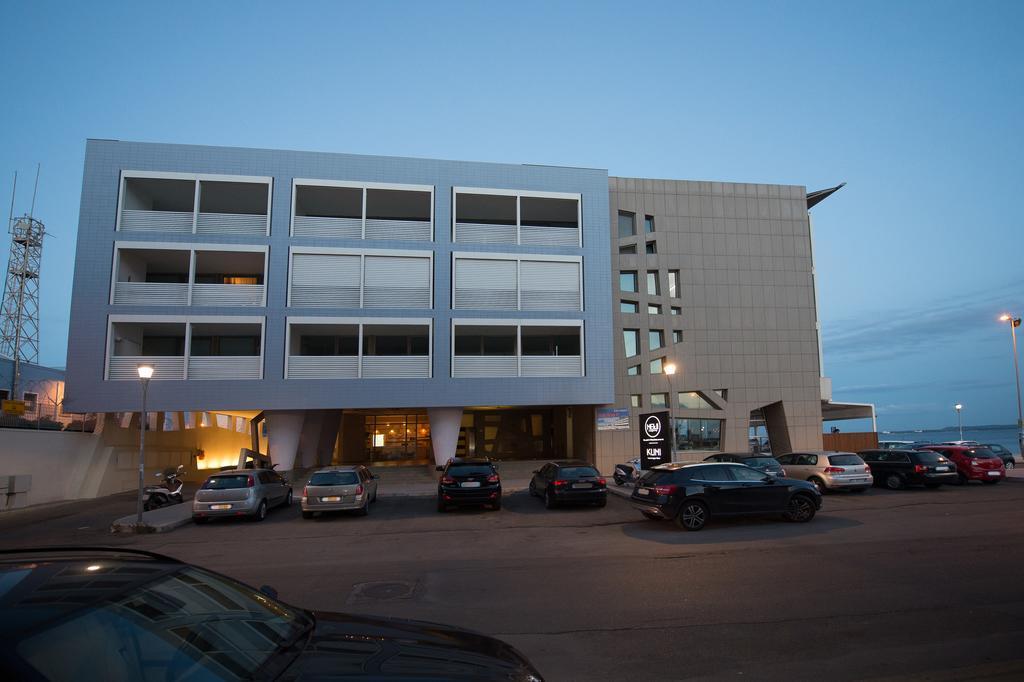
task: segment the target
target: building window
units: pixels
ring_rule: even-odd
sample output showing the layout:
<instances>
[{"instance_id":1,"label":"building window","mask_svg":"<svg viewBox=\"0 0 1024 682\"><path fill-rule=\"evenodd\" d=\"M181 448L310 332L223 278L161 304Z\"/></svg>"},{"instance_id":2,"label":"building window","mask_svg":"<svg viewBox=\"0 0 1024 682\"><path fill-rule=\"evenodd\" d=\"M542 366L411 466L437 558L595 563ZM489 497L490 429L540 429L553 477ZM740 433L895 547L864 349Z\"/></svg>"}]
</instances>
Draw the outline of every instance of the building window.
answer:
<instances>
[{"instance_id":1,"label":"building window","mask_svg":"<svg viewBox=\"0 0 1024 682\"><path fill-rule=\"evenodd\" d=\"M646 254L653 255L657 253L656 244L655 242L646 242Z\"/></svg>"},{"instance_id":2,"label":"building window","mask_svg":"<svg viewBox=\"0 0 1024 682\"><path fill-rule=\"evenodd\" d=\"M656 350L664 347L664 334L663 330L649 330L649 350Z\"/></svg>"},{"instance_id":3,"label":"building window","mask_svg":"<svg viewBox=\"0 0 1024 682\"><path fill-rule=\"evenodd\" d=\"M673 298L679 298L681 293L680 284L680 270L668 270L669 296Z\"/></svg>"},{"instance_id":4,"label":"building window","mask_svg":"<svg viewBox=\"0 0 1024 682\"><path fill-rule=\"evenodd\" d=\"M639 308L637 302L622 300L620 303L620 313L638 313Z\"/></svg>"},{"instance_id":5,"label":"building window","mask_svg":"<svg viewBox=\"0 0 1024 682\"><path fill-rule=\"evenodd\" d=\"M657 271L648 271L646 274L646 284L647 294L653 296L660 295L660 289L658 275Z\"/></svg>"},{"instance_id":6,"label":"building window","mask_svg":"<svg viewBox=\"0 0 1024 682\"><path fill-rule=\"evenodd\" d=\"M710 419L674 419L677 450L719 450L721 445L721 438L722 420Z\"/></svg>"},{"instance_id":7,"label":"building window","mask_svg":"<svg viewBox=\"0 0 1024 682\"><path fill-rule=\"evenodd\" d=\"M682 315L681 314L681 308L677 306L672 306L670 309L670 314L674 316Z\"/></svg>"},{"instance_id":8,"label":"building window","mask_svg":"<svg viewBox=\"0 0 1024 682\"><path fill-rule=\"evenodd\" d=\"M645 231L647 233L655 233L655 228L654 217L649 215L645 215L644 221Z\"/></svg>"},{"instance_id":9,"label":"building window","mask_svg":"<svg viewBox=\"0 0 1024 682\"><path fill-rule=\"evenodd\" d=\"M680 408L693 409L716 409L716 407L707 400L704 397L700 392L680 392L678 395L678 405Z\"/></svg>"},{"instance_id":10,"label":"building window","mask_svg":"<svg viewBox=\"0 0 1024 682\"><path fill-rule=\"evenodd\" d=\"M658 358L650 362L650 374L659 374L663 373L664 358Z\"/></svg>"},{"instance_id":11,"label":"building window","mask_svg":"<svg viewBox=\"0 0 1024 682\"><path fill-rule=\"evenodd\" d=\"M620 291L634 293L638 293L638 273L635 271L624 271L620 273Z\"/></svg>"},{"instance_id":12,"label":"building window","mask_svg":"<svg viewBox=\"0 0 1024 682\"><path fill-rule=\"evenodd\" d=\"M625 245L619 247L619 255L637 255L637 246L634 244L631 245Z\"/></svg>"},{"instance_id":13,"label":"building window","mask_svg":"<svg viewBox=\"0 0 1024 682\"><path fill-rule=\"evenodd\" d=\"M662 314L662 306L659 304L648 304L647 309L647 315L658 315Z\"/></svg>"},{"instance_id":14,"label":"building window","mask_svg":"<svg viewBox=\"0 0 1024 682\"><path fill-rule=\"evenodd\" d=\"M632 357L639 354L639 330L631 329L627 329L623 330L624 340L625 357Z\"/></svg>"},{"instance_id":15,"label":"building window","mask_svg":"<svg viewBox=\"0 0 1024 682\"><path fill-rule=\"evenodd\" d=\"M668 395L665 393L655 393L651 395L650 402L650 406L653 408L659 407L662 408L667 408L668 404Z\"/></svg>"},{"instance_id":16,"label":"building window","mask_svg":"<svg viewBox=\"0 0 1024 682\"><path fill-rule=\"evenodd\" d=\"M627 368L627 376L639 376L641 373L641 365L634 365Z\"/></svg>"},{"instance_id":17,"label":"building window","mask_svg":"<svg viewBox=\"0 0 1024 682\"><path fill-rule=\"evenodd\" d=\"M683 341L683 330L673 330L672 332L673 340L674 345Z\"/></svg>"},{"instance_id":18,"label":"building window","mask_svg":"<svg viewBox=\"0 0 1024 682\"><path fill-rule=\"evenodd\" d=\"M23 395L23 399L25 403L25 408L26 412L34 412L37 407L38 396L36 393L26 392Z\"/></svg>"},{"instance_id":19,"label":"building window","mask_svg":"<svg viewBox=\"0 0 1024 682\"><path fill-rule=\"evenodd\" d=\"M715 389L714 392L717 395L723 400L728 401L728 389Z\"/></svg>"},{"instance_id":20,"label":"building window","mask_svg":"<svg viewBox=\"0 0 1024 682\"><path fill-rule=\"evenodd\" d=\"M630 396L630 403L632 408L639 408L643 407L642 396L638 394L634 394Z\"/></svg>"},{"instance_id":21,"label":"building window","mask_svg":"<svg viewBox=\"0 0 1024 682\"><path fill-rule=\"evenodd\" d=\"M9 390L5 389L0 389L0 400L8 400L9 398Z\"/></svg>"},{"instance_id":22,"label":"building window","mask_svg":"<svg viewBox=\"0 0 1024 682\"><path fill-rule=\"evenodd\" d=\"M618 234L619 238L624 238L636 235L635 222L635 216L632 212L619 211L618 216Z\"/></svg>"}]
</instances>

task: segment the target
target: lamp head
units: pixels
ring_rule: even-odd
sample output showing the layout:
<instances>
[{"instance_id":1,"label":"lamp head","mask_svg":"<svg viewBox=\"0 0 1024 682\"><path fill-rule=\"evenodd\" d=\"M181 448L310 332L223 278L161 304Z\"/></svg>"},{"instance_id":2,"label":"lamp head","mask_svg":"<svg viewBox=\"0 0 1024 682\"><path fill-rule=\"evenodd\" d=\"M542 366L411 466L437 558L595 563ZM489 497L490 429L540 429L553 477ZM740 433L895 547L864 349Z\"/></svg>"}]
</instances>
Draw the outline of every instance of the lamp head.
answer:
<instances>
[{"instance_id":1,"label":"lamp head","mask_svg":"<svg viewBox=\"0 0 1024 682\"><path fill-rule=\"evenodd\" d=\"M674 363L667 363L663 369L665 374L671 376L676 373L677 367Z\"/></svg>"},{"instance_id":2,"label":"lamp head","mask_svg":"<svg viewBox=\"0 0 1024 682\"><path fill-rule=\"evenodd\" d=\"M146 364L141 364L137 366L137 370L139 378L143 381L147 381L151 379L154 373L154 369L152 365Z\"/></svg>"},{"instance_id":3,"label":"lamp head","mask_svg":"<svg viewBox=\"0 0 1024 682\"><path fill-rule=\"evenodd\" d=\"M955 410L959 411L962 410L962 404L959 404L959 403L954 406Z\"/></svg>"},{"instance_id":4,"label":"lamp head","mask_svg":"<svg viewBox=\"0 0 1024 682\"><path fill-rule=\"evenodd\" d=\"M998 319L1003 322L1010 321L1012 317L1008 314L1003 313Z\"/></svg>"}]
</instances>

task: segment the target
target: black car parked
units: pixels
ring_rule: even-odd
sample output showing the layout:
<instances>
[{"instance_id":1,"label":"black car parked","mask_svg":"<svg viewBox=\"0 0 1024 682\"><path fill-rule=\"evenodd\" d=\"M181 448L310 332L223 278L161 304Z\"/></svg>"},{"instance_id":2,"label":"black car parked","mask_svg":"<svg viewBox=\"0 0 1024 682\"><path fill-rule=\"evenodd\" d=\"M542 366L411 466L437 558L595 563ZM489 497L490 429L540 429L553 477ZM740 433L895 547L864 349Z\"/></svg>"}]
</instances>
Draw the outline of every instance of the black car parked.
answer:
<instances>
[{"instance_id":1,"label":"black car parked","mask_svg":"<svg viewBox=\"0 0 1024 682\"><path fill-rule=\"evenodd\" d=\"M982 444L982 447L987 448L1001 458L1007 471L1015 468L1015 459L1013 453L1008 449L1006 447L999 444Z\"/></svg>"},{"instance_id":2,"label":"black car parked","mask_svg":"<svg viewBox=\"0 0 1024 682\"><path fill-rule=\"evenodd\" d=\"M529 486L530 496L542 497L548 510L562 503L575 503L594 504L599 507L605 507L607 499L607 483L605 478L601 476L597 469L585 462L577 460L553 461L534 471Z\"/></svg>"},{"instance_id":3,"label":"black car parked","mask_svg":"<svg viewBox=\"0 0 1024 682\"><path fill-rule=\"evenodd\" d=\"M955 484L958 480L956 464L937 452L929 451L899 450L866 450L858 453L865 462L870 465L876 486L882 485L891 490L897 490L909 485L923 485L928 488L936 488L944 484Z\"/></svg>"},{"instance_id":4,"label":"black car parked","mask_svg":"<svg viewBox=\"0 0 1024 682\"><path fill-rule=\"evenodd\" d=\"M779 477L785 477L786 473L781 464L773 456L762 454L738 453L717 453L704 459L703 462L713 462L736 463L742 464L771 475Z\"/></svg>"},{"instance_id":5,"label":"black car parked","mask_svg":"<svg viewBox=\"0 0 1024 682\"><path fill-rule=\"evenodd\" d=\"M694 464L673 463L656 466L640 479L631 497L631 504L650 520L671 519L681 528L694 531L702 529L711 517L780 513L791 522L809 522L821 506L822 498L814 485L808 482L774 477L741 464L721 463L702 463Z\"/></svg>"},{"instance_id":6,"label":"black car parked","mask_svg":"<svg viewBox=\"0 0 1024 682\"><path fill-rule=\"evenodd\" d=\"M451 506L489 506L495 510L500 510L502 502L502 490L499 475L495 466L489 459L466 459L454 458L442 467L436 469L442 472L438 482L437 507L439 512L445 512Z\"/></svg>"},{"instance_id":7,"label":"black car parked","mask_svg":"<svg viewBox=\"0 0 1024 682\"><path fill-rule=\"evenodd\" d=\"M280 601L271 587L256 588L162 555L137 550L83 547L0 551L0 679L13 680L308 680L479 680L539 682L542 677L522 654L506 643L486 635L440 624L300 609Z\"/></svg>"}]
</instances>

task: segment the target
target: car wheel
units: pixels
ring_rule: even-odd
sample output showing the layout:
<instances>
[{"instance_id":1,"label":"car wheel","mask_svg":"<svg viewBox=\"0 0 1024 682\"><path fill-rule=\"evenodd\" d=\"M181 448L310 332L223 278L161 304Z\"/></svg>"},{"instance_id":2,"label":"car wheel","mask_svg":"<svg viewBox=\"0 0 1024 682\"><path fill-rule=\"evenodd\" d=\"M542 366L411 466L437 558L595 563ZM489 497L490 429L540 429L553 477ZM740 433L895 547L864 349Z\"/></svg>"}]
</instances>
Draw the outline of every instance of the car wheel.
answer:
<instances>
[{"instance_id":1,"label":"car wheel","mask_svg":"<svg viewBox=\"0 0 1024 682\"><path fill-rule=\"evenodd\" d=\"M814 518L816 511L813 501L805 495L797 494L790 499L787 509L784 515L786 520L799 523L807 522Z\"/></svg>"},{"instance_id":2,"label":"car wheel","mask_svg":"<svg viewBox=\"0 0 1024 682\"><path fill-rule=\"evenodd\" d=\"M375 488L371 501L371 503L376 503L378 497L376 489Z\"/></svg>"},{"instance_id":3,"label":"car wheel","mask_svg":"<svg viewBox=\"0 0 1024 682\"><path fill-rule=\"evenodd\" d=\"M661 517L650 512L643 511L642 513L644 517L650 520L661 520Z\"/></svg>"},{"instance_id":4,"label":"car wheel","mask_svg":"<svg viewBox=\"0 0 1024 682\"><path fill-rule=\"evenodd\" d=\"M533 497L537 497L537 492L533 481L531 480L528 487L528 491L530 496Z\"/></svg>"},{"instance_id":5,"label":"car wheel","mask_svg":"<svg viewBox=\"0 0 1024 682\"><path fill-rule=\"evenodd\" d=\"M207 523L209 519L206 517L193 517L193 519L192 519L195 524L200 525Z\"/></svg>"},{"instance_id":6,"label":"car wheel","mask_svg":"<svg viewBox=\"0 0 1024 682\"><path fill-rule=\"evenodd\" d=\"M888 489L893 490L900 490L903 486L903 482L902 477L895 473L891 473L886 476L885 480L885 484Z\"/></svg>"},{"instance_id":7,"label":"car wheel","mask_svg":"<svg viewBox=\"0 0 1024 682\"><path fill-rule=\"evenodd\" d=\"M968 483L968 479L962 473L958 473L958 477L957 484L961 486L965 485Z\"/></svg>"},{"instance_id":8,"label":"car wheel","mask_svg":"<svg viewBox=\"0 0 1024 682\"><path fill-rule=\"evenodd\" d=\"M678 526L688 531L699 531L706 525L709 513L707 507L701 502L694 500L685 502L674 520Z\"/></svg>"},{"instance_id":9,"label":"car wheel","mask_svg":"<svg viewBox=\"0 0 1024 682\"><path fill-rule=\"evenodd\" d=\"M544 499L545 507L548 509L552 509L556 507L556 502L550 490L545 491Z\"/></svg>"},{"instance_id":10,"label":"car wheel","mask_svg":"<svg viewBox=\"0 0 1024 682\"><path fill-rule=\"evenodd\" d=\"M491 505L492 510L497 511L501 510L502 506L502 503L500 499Z\"/></svg>"},{"instance_id":11,"label":"car wheel","mask_svg":"<svg viewBox=\"0 0 1024 682\"><path fill-rule=\"evenodd\" d=\"M367 516L369 512L370 501L369 497L364 504L357 512L357 516Z\"/></svg>"},{"instance_id":12,"label":"car wheel","mask_svg":"<svg viewBox=\"0 0 1024 682\"><path fill-rule=\"evenodd\" d=\"M302 518L305 519L312 519L314 516L313 512L307 511L303 511L302 514Z\"/></svg>"},{"instance_id":13,"label":"car wheel","mask_svg":"<svg viewBox=\"0 0 1024 682\"><path fill-rule=\"evenodd\" d=\"M928 489L935 489L939 488L942 484L940 483L925 483L924 486Z\"/></svg>"},{"instance_id":14,"label":"car wheel","mask_svg":"<svg viewBox=\"0 0 1024 682\"><path fill-rule=\"evenodd\" d=\"M437 510L439 513L443 513L447 511L447 507L443 501L439 499L438 498L437 505Z\"/></svg>"},{"instance_id":15,"label":"car wheel","mask_svg":"<svg viewBox=\"0 0 1024 682\"><path fill-rule=\"evenodd\" d=\"M259 504L256 511L252 517L255 522L259 522L263 521L266 517L267 513L267 505L266 500L262 500Z\"/></svg>"},{"instance_id":16,"label":"car wheel","mask_svg":"<svg viewBox=\"0 0 1024 682\"><path fill-rule=\"evenodd\" d=\"M293 500L293 492L290 488L286 497L283 506L288 507L292 506Z\"/></svg>"},{"instance_id":17,"label":"car wheel","mask_svg":"<svg viewBox=\"0 0 1024 682\"><path fill-rule=\"evenodd\" d=\"M1012 460L1008 460L1004 462L1004 465L1006 470L1011 470L1015 468L1015 462Z\"/></svg>"},{"instance_id":18,"label":"car wheel","mask_svg":"<svg viewBox=\"0 0 1024 682\"><path fill-rule=\"evenodd\" d=\"M597 508L602 508L606 507L607 501L607 499L602 499L596 503Z\"/></svg>"},{"instance_id":19,"label":"car wheel","mask_svg":"<svg viewBox=\"0 0 1024 682\"><path fill-rule=\"evenodd\" d=\"M816 487L819 493L824 494L827 490L823 480L816 477L812 477L807 480L810 482Z\"/></svg>"}]
</instances>

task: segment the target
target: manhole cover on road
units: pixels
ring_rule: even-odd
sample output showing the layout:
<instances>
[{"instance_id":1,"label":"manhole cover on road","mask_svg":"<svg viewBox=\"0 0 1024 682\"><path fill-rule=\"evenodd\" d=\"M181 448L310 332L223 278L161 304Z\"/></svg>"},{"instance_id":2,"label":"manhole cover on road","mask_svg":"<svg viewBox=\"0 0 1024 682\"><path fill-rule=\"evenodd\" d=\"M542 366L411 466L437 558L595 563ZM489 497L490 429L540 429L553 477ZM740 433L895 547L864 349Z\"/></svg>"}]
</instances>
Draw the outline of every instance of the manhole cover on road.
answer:
<instances>
[{"instance_id":1,"label":"manhole cover on road","mask_svg":"<svg viewBox=\"0 0 1024 682\"><path fill-rule=\"evenodd\" d=\"M388 582L371 582L356 584L353 588L349 598L349 602L358 601L385 601L412 598L415 588L415 583L402 581L392 581Z\"/></svg>"}]
</instances>

